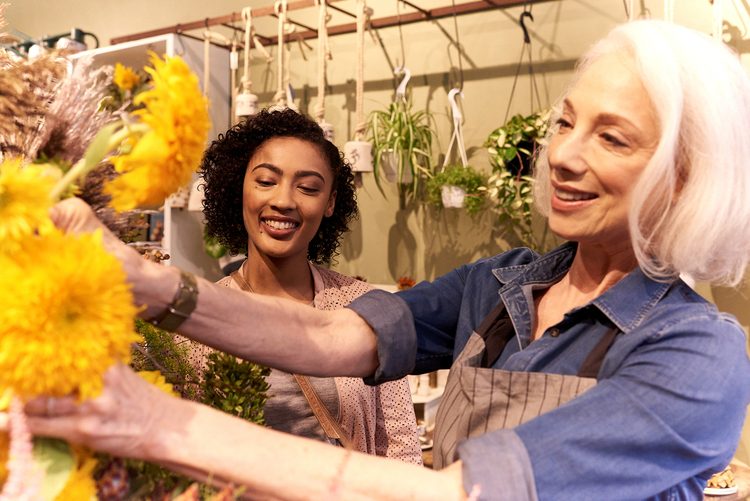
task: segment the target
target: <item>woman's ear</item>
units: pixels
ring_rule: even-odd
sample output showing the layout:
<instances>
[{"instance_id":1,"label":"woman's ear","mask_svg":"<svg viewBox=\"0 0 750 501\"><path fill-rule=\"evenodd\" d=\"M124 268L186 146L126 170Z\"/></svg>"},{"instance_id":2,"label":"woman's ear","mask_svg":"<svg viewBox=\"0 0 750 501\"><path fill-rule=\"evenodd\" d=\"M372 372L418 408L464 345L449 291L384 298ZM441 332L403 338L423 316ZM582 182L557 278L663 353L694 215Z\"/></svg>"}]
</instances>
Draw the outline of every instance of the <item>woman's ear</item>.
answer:
<instances>
[{"instance_id":1,"label":"woman's ear","mask_svg":"<svg viewBox=\"0 0 750 501\"><path fill-rule=\"evenodd\" d=\"M336 192L334 191L333 191L330 196L328 202L325 213L324 212L324 217L329 217L333 215L335 207L336 196Z\"/></svg>"}]
</instances>

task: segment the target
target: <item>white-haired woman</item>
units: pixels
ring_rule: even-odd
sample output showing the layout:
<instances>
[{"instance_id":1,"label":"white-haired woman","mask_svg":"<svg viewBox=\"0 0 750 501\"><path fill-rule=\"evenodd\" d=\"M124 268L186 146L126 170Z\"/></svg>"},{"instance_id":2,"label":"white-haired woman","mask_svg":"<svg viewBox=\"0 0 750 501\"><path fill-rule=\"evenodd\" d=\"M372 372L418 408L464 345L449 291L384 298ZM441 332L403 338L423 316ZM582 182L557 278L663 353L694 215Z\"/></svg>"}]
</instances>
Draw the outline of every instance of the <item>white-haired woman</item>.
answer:
<instances>
[{"instance_id":1,"label":"white-haired woman","mask_svg":"<svg viewBox=\"0 0 750 501\"><path fill-rule=\"evenodd\" d=\"M543 256L522 248L470 264L396 296L375 290L339 312L318 312L274 299L240 296L200 281L197 308L179 330L185 335L228 352L290 371L320 375L359 375L376 382L451 366L451 372L437 419L435 460L441 473L353 453L252 426L193 403L176 400L148 388L123 367L112 369L104 397L78 407L72 400L52 401L56 415L31 419L35 432L70 438L113 453L162 462L182 471L247 485L251 492L281 498L372 499L460 499L471 493L484 499L698 499L709 475L723 468L733 455L749 399L750 373L743 330L732 318L717 311L677 277L681 273L712 282L736 283L743 275L750 250L750 173L745 165L750 155L750 82L735 56L718 42L678 26L655 21L640 21L619 27L587 53L561 103L539 168L539 201L553 231L570 242ZM113 243L129 274L139 301L149 305L144 316L156 316L170 303L179 280L178 270L151 266ZM58 224L74 232L93 226L90 214L71 202L58 207ZM30 412L44 413L45 401L30 404Z\"/></svg>"}]
</instances>

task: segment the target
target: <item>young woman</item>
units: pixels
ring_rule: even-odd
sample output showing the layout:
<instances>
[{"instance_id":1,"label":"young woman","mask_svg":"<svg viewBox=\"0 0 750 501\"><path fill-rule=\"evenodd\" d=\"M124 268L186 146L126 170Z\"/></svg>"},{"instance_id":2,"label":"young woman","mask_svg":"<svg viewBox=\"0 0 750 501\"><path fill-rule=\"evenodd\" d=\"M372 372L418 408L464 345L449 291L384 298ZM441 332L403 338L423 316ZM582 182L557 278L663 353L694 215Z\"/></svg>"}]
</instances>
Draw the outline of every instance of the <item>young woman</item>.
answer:
<instances>
[{"instance_id":1,"label":"young woman","mask_svg":"<svg viewBox=\"0 0 750 501\"><path fill-rule=\"evenodd\" d=\"M262 111L221 135L206 151L201 168L205 191L204 211L208 233L218 239L233 253L247 253L247 259L238 270L218 283L222 286L251 293L284 298L323 310L342 308L372 288L367 283L337 273L322 266L330 263L351 220L358 215L352 172L335 146L326 140L320 127L309 119L289 109L279 111ZM325 421L329 418L337 423L345 436L338 441L351 444L355 450L421 464L421 453L408 383L403 379L376 386L367 386L358 378L308 378L272 368L269 378L269 398L264 409L266 424L273 429L326 441L337 440ZM192 361L201 374L211 348L191 341ZM330 415L312 412L318 397Z\"/></svg>"}]
</instances>

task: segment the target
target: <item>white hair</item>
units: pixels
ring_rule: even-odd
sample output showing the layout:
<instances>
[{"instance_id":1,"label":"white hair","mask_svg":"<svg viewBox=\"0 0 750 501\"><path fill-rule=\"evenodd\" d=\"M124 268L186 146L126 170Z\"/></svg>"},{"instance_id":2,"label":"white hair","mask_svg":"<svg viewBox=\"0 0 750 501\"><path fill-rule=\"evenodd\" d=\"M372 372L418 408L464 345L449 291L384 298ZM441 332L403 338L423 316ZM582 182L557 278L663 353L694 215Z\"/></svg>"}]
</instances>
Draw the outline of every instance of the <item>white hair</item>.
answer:
<instances>
[{"instance_id":1,"label":"white hair","mask_svg":"<svg viewBox=\"0 0 750 501\"><path fill-rule=\"evenodd\" d=\"M603 55L619 52L632 57L644 86L655 108L660 125L661 135L657 148L634 188L629 215L630 236L635 254L643 271L656 280L668 280L685 273L696 279L721 284L735 285L742 280L750 253L750 133L750 80L736 55L722 43L698 32L667 22L652 20L642 20L621 25L593 46L579 61L574 82L596 60ZM544 215L549 213L550 195L548 152L544 146L536 164L535 196L538 208ZM553 125L559 116L562 102L570 87L554 108L551 120ZM549 131L546 143L558 127L552 126Z\"/></svg>"}]
</instances>

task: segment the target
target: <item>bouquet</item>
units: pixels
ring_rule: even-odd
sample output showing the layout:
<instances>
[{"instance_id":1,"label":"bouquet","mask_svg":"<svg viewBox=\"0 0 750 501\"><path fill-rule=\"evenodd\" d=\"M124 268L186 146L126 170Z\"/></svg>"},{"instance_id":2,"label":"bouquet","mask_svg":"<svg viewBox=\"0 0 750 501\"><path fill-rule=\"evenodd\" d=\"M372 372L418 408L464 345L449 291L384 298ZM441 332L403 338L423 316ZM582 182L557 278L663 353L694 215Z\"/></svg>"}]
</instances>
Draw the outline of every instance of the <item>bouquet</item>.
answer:
<instances>
[{"instance_id":1,"label":"bouquet","mask_svg":"<svg viewBox=\"0 0 750 501\"><path fill-rule=\"evenodd\" d=\"M159 207L170 194L189 182L200 161L210 126L206 100L193 73L179 57L164 58L152 53L144 76L124 67L94 69L91 60L79 59L74 65L59 53L44 55L32 61L20 60L0 50L0 270L0 410L9 410L9 434L0 433L0 499L91 499L97 496L92 474L97 461L90 453L46 441L31 441L23 413L24 402L35 397L74 395L81 400L97 396L102 390L104 372L116 362L129 363L132 344L140 339L134 328L137 309L120 262L104 250L101 232L70 236L56 229L49 216L51 206L63 198L79 195L88 200L109 226L116 226L121 215L135 208ZM147 376L155 384L163 381L153 374ZM55 464L54 471L44 472L44 465Z\"/></svg>"}]
</instances>

